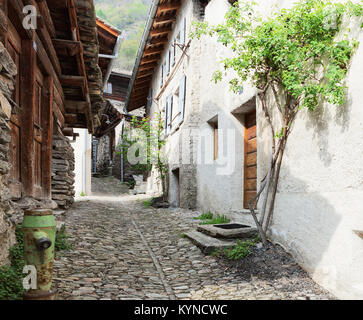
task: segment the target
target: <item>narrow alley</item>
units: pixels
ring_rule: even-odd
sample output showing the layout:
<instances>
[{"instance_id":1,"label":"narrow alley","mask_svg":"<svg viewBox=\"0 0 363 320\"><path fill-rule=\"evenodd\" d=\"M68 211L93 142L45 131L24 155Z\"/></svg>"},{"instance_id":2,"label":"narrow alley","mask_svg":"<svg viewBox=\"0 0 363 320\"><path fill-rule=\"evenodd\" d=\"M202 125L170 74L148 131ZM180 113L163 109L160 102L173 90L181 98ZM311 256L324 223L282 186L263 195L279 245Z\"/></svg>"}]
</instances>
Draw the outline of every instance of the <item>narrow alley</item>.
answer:
<instances>
[{"instance_id":1,"label":"narrow alley","mask_svg":"<svg viewBox=\"0 0 363 320\"><path fill-rule=\"evenodd\" d=\"M117 300L136 299L295 299L329 299L333 298L310 279L306 273L302 271L284 251L277 248L268 250L271 254L266 254L263 258L253 255L250 261L252 265L241 271L241 266L204 254L188 240L182 237L183 232L193 229L199 222L193 219L201 213L178 209L164 209L144 208L143 201L149 197L142 195L129 195L116 183L102 179L94 179L93 189L95 196L86 197L75 203L71 210L67 211L64 218L73 248L69 251L63 251L56 258L54 279L58 292L58 299L79 300L113 299ZM267 276L260 268L268 270Z\"/></svg>"}]
</instances>

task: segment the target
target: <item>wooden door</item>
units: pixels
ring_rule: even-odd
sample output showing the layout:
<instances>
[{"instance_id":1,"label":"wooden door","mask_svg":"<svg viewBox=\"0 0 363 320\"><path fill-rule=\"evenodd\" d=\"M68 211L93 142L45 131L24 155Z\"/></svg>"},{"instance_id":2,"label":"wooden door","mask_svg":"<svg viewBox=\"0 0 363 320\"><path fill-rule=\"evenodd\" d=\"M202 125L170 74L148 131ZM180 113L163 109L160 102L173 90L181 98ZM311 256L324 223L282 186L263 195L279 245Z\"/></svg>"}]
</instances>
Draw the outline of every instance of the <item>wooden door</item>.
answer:
<instances>
[{"instance_id":1,"label":"wooden door","mask_svg":"<svg viewBox=\"0 0 363 320\"><path fill-rule=\"evenodd\" d=\"M44 128L42 126L42 118L44 99L45 92L44 83L44 78L40 70L38 68L36 80L35 102L34 125L34 142L33 146L34 162L33 170L34 184L34 196L39 199L43 197L43 193L42 164L43 162L42 155L43 157L42 150Z\"/></svg>"},{"instance_id":2,"label":"wooden door","mask_svg":"<svg viewBox=\"0 0 363 320\"><path fill-rule=\"evenodd\" d=\"M20 72L17 72L15 86L12 96L13 103L11 116L9 124L11 131L11 139L9 151L9 160L12 165L10 172L9 182L11 197L14 199L21 198L22 194L21 153L21 136L22 120L21 113L20 90ZM18 70L21 68L20 59L22 49L21 46L21 38L9 20L8 25L9 34L6 46L8 51Z\"/></svg>"},{"instance_id":3,"label":"wooden door","mask_svg":"<svg viewBox=\"0 0 363 320\"><path fill-rule=\"evenodd\" d=\"M256 196L257 192L257 146L256 123L256 113L255 109L252 113L246 114L245 119L245 133L244 144L245 142L244 151L245 155L244 156L244 208L248 210L248 202Z\"/></svg>"}]
</instances>

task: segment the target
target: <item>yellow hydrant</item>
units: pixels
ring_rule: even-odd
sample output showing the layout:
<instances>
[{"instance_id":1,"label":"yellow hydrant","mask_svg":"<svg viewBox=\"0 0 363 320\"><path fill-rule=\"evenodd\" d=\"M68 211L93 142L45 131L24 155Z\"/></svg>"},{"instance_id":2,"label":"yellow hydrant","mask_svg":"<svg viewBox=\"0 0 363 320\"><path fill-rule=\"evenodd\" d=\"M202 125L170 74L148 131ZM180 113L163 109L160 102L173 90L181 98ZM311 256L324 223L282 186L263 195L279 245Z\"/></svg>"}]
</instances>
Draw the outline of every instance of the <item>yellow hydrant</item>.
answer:
<instances>
[{"instance_id":1,"label":"yellow hydrant","mask_svg":"<svg viewBox=\"0 0 363 320\"><path fill-rule=\"evenodd\" d=\"M24 214L24 218L22 227L24 236L24 256L26 265L35 267L37 275L36 289L31 289L26 293L24 295L24 300L53 300L57 291L51 290L54 259L54 255L56 231L56 224L52 210L46 209L35 209L33 210L27 210Z\"/></svg>"}]
</instances>

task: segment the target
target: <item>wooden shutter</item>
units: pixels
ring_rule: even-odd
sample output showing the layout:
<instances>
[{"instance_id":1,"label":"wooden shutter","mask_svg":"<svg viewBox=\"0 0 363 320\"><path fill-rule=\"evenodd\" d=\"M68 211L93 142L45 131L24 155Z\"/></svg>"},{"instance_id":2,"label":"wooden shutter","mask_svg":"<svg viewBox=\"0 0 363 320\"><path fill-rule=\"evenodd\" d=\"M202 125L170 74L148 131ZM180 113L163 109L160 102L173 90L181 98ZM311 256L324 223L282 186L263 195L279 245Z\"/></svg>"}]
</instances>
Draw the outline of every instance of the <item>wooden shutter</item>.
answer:
<instances>
[{"instance_id":1,"label":"wooden shutter","mask_svg":"<svg viewBox=\"0 0 363 320\"><path fill-rule=\"evenodd\" d=\"M182 123L184 119L185 107L186 87L186 77L184 74L180 82L179 91L179 124L181 124Z\"/></svg>"},{"instance_id":2,"label":"wooden shutter","mask_svg":"<svg viewBox=\"0 0 363 320\"><path fill-rule=\"evenodd\" d=\"M185 19L184 17L181 21L180 26L180 44L183 45L185 44L185 31L186 27L185 29L186 23Z\"/></svg>"}]
</instances>

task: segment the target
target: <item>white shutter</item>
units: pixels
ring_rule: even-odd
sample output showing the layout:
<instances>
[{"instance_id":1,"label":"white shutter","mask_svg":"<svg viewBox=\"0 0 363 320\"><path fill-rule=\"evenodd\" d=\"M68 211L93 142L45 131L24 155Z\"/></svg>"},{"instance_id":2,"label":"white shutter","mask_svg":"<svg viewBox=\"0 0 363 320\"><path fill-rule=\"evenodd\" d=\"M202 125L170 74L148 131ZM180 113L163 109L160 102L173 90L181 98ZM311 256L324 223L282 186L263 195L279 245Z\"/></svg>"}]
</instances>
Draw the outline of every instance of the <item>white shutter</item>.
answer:
<instances>
[{"instance_id":1,"label":"white shutter","mask_svg":"<svg viewBox=\"0 0 363 320\"><path fill-rule=\"evenodd\" d=\"M183 18L180 23L180 44L183 45L185 44L185 34L186 26L186 22L185 18Z\"/></svg>"},{"instance_id":2,"label":"white shutter","mask_svg":"<svg viewBox=\"0 0 363 320\"><path fill-rule=\"evenodd\" d=\"M163 86L163 65L161 65L160 72L160 88L164 87Z\"/></svg>"},{"instance_id":3,"label":"white shutter","mask_svg":"<svg viewBox=\"0 0 363 320\"><path fill-rule=\"evenodd\" d=\"M170 51L168 51L166 55L166 70L165 72L167 77L169 75L170 71Z\"/></svg>"},{"instance_id":4,"label":"white shutter","mask_svg":"<svg viewBox=\"0 0 363 320\"><path fill-rule=\"evenodd\" d=\"M169 133L171 132L172 120L172 100L173 96L171 95L167 98L168 102L167 104L168 108L168 127L167 132Z\"/></svg>"},{"instance_id":5,"label":"white shutter","mask_svg":"<svg viewBox=\"0 0 363 320\"><path fill-rule=\"evenodd\" d=\"M184 119L185 107L186 87L186 77L184 74L180 82L179 91L179 124L181 124L182 123Z\"/></svg>"},{"instance_id":6,"label":"white shutter","mask_svg":"<svg viewBox=\"0 0 363 320\"><path fill-rule=\"evenodd\" d=\"M169 103L168 98L166 98L166 102L165 115L165 121L164 125L165 131L165 136L167 136L168 132L168 117Z\"/></svg>"},{"instance_id":7,"label":"white shutter","mask_svg":"<svg viewBox=\"0 0 363 320\"><path fill-rule=\"evenodd\" d=\"M176 42L174 37L172 44L171 55L171 66L174 66L175 64L176 48L175 44Z\"/></svg>"},{"instance_id":8,"label":"white shutter","mask_svg":"<svg viewBox=\"0 0 363 320\"><path fill-rule=\"evenodd\" d=\"M152 102L153 95L153 91L151 87L149 90L149 93L147 102L147 106L148 112L151 108L152 104L153 100Z\"/></svg>"}]
</instances>

